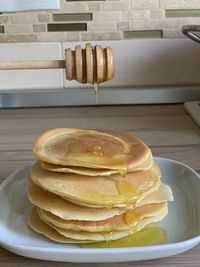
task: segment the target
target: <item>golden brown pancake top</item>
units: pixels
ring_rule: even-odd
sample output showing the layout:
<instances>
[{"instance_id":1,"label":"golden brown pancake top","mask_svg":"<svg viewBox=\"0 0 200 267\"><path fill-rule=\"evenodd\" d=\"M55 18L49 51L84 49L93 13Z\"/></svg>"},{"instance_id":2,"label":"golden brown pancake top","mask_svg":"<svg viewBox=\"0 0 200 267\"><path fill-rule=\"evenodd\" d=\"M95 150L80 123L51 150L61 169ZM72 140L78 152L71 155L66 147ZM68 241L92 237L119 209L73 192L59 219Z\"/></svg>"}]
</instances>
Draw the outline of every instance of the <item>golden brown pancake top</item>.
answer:
<instances>
[{"instance_id":1,"label":"golden brown pancake top","mask_svg":"<svg viewBox=\"0 0 200 267\"><path fill-rule=\"evenodd\" d=\"M56 129L48 130L39 137L36 141L33 150L39 160L54 164L68 166L75 166L91 168L103 168L117 170L121 169L124 170L132 170L148 158L151 153L149 148L139 138L124 132L98 130L90 130L66 128L58 128Z\"/></svg>"}]
</instances>

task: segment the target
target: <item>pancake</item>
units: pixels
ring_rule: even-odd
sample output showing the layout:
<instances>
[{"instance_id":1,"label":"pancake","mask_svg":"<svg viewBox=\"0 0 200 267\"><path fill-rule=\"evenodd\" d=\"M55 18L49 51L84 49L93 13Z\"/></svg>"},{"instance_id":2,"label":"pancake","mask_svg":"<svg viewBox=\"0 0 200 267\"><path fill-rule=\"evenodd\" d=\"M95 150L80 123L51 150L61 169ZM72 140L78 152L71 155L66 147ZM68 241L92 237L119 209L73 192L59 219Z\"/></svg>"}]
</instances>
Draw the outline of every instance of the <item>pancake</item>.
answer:
<instances>
[{"instance_id":1,"label":"pancake","mask_svg":"<svg viewBox=\"0 0 200 267\"><path fill-rule=\"evenodd\" d=\"M108 219L121 214L128 210L125 208L114 208L110 209L106 208L93 208L81 207L67 201L62 198L35 185L30 185L28 189L28 197L32 204L57 216L65 220L70 220L93 221L99 221ZM159 188L142 199L137 201L135 206L140 207L145 205L150 204L165 202L173 200L171 189L166 184L161 184Z\"/></svg>"},{"instance_id":2,"label":"pancake","mask_svg":"<svg viewBox=\"0 0 200 267\"><path fill-rule=\"evenodd\" d=\"M121 231L127 230L128 232L132 228L137 226L140 221L145 218L155 216L161 215L166 212L167 208L167 203L152 204L146 205L142 207L130 210L125 213L111 218L106 220L96 221L86 221L68 220L64 220L47 211L38 208L38 212L43 219L49 223L59 228L64 229L76 231L98 232Z\"/></svg>"},{"instance_id":3,"label":"pancake","mask_svg":"<svg viewBox=\"0 0 200 267\"><path fill-rule=\"evenodd\" d=\"M140 207L149 204L159 203L169 201L173 201L173 197L172 192L169 186L165 184L161 183L157 189L156 186L154 191L150 191L136 201L136 203L134 203L130 202L126 207L126 209L130 209L134 207ZM87 204L85 205L89 208L97 209L102 208L101 206L89 204ZM84 206L84 203L82 203L76 200L71 201L72 203L76 205L80 205Z\"/></svg>"},{"instance_id":4,"label":"pancake","mask_svg":"<svg viewBox=\"0 0 200 267\"><path fill-rule=\"evenodd\" d=\"M125 132L96 130L90 130L67 128L58 128L56 129L48 130L38 137L34 145L33 150L38 159L41 161L58 165L69 166L74 166L99 169L107 169L125 171L132 171L136 168L140 168L140 165L148 159L150 155L152 161L151 151L145 143L138 138Z\"/></svg>"},{"instance_id":5,"label":"pancake","mask_svg":"<svg viewBox=\"0 0 200 267\"><path fill-rule=\"evenodd\" d=\"M81 175L92 176L109 176L115 174L122 173L123 175L123 170L118 170L100 169L88 168L73 166L67 166L57 165L41 161L40 163L42 167L43 168L50 171L56 172L73 173ZM149 156L143 163L138 166L134 168L134 171L143 170L147 170L151 168L153 163L151 154L149 154Z\"/></svg>"},{"instance_id":6,"label":"pancake","mask_svg":"<svg viewBox=\"0 0 200 267\"><path fill-rule=\"evenodd\" d=\"M168 214L168 210L167 208L164 212L157 215L156 216L148 217L145 218L140 221L137 227L137 232L140 231L146 227L147 227L153 223L158 223L162 221L167 215Z\"/></svg>"},{"instance_id":7,"label":"pancake","mask_svg":"<svg viewBox=\"0 0 200 267\"><path fill-rule=\"evenodd\" d=\"M65 200L57 195L51 193L35 185L30 185L28 191L28 197L31 202L36 206L53 214L65 220L75 220L94 221L98 221L107 219L121 214L125 212L126 208L114 208L110 209L106 208L99 209L83 207L78 206Z\"/></svg>"},{"instance_id":8,"label":"pancake","mask_svg":"<svg viewBox=\"0 0 200 267\"><path fill-rule=\"evenodd\" d=\"M110 176L110 175L119 173L120 172L116 170L102 169L94 169L81 167L73 166L67 166L57 165L45 162L44 161L40 161L41 167L44 169L55 172L71 173L88 176Z\"/></svg>"},{"instance_id":9,"label":"pancake","mask_svg":"<svg viewBox=\"0 0 200 267\"><path fill-rule=\"evenodd\" d=\"M160 203L168 201L173 201L173 195L171 189L168 185L161 183L158 189L143 197L139 199L136 203L135 207L139 207L150 204L155 203Z\"/></svg>"},{"instance_id":10,"label":"pancake","mask_svg":"<svg viewBox=\"0 0 200 267\"><path fill-rule=\"evenodd\" d=\"M37 208L33 208L29 218L29 224L30 228L34 230L36 232L41 234L54 241L61 243L87 243L92 241L79 240L68 238L67 238L60 234L55 230L51 228L48 224L44 223L40 218L37 211Z\"/></svg>"},{"instance_id":11,"label":"pancake","mask_svg":"<svg viewBox=\"0 0 200 267\"><path fill-rule=\"evenodd\" d=\"M94 182L94 178L90 176L84 176L73 174L59 173L51 172L43 169L38 162L32 168L30 174L30 181L46 190L58 195L71 202L78 201L80 206L95 205L98 207L125 207L136 202L140 198L156 190L160 185L160 178L158 174L159 169L155 163L150 170L144 171L138 171L130 173L127 173L125 178L118 174L110 176L109 179L106 177L96 176Z\"/></svg>"},{"instance_id":12,"label":"pancake","mask_svg":"<svg viewBox=\"0 0 200 267\"><path fill-rule=\"evenodd\" d=\"M137 232L137 227L124 231L101 232L99 233L95 232L79 231L74 231L70 229L63 229L55 226L47 221L41 215L39 211L38 213L42 221L49 225L52 228L65 237L73 239L76 239L80 241L85 241L87 240L94 241L98 242L108 240L106 241L116 240L124 237L130 235L130 233ZM161 220L166 216L167 212L166 210L164 213L160 214L157 216L152 216L146 219L146 218L142 220L141 221L138 225L138 229L142 229L146 226L151 223L160 221Z\"/></svg>"}]
</instances>

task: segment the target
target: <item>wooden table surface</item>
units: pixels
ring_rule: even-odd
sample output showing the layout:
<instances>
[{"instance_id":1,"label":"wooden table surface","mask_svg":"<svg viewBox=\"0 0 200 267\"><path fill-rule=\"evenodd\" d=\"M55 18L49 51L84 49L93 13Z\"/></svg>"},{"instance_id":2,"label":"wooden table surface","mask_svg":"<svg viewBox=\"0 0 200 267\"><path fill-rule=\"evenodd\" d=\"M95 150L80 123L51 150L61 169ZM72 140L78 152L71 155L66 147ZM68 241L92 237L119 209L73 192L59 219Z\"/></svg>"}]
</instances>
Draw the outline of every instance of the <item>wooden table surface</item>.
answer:
<instances>
[{"instance_id":1,"label":"wooden table surface","mask_svg":"<svg viewBox=\"0 0 200 267\"><path fill-rule=\"evenodd\" d=\"M25 165L33 163L35 159L31 150L34 140L43 130L56 127L74 127L108 129L116 129L134 133L145 141L150 147L154 155L174 159L189 165L200 173L200 129L192 120L184 110L182 105L147 105L143 106L129 106L95 107L49 108L31 109L14 109L0 110L0 183L10 174ZM22 257L11 253L0 247L0 266L6 267L19 266L46 266L63 266L68 267L91 266L104 267L108 265L112 267L147 266L191 266L200 266L200 245L185 253L172 257L153 261L104 264L78 264L55 262L40 261Z\"/></svg>"}]
</instances>

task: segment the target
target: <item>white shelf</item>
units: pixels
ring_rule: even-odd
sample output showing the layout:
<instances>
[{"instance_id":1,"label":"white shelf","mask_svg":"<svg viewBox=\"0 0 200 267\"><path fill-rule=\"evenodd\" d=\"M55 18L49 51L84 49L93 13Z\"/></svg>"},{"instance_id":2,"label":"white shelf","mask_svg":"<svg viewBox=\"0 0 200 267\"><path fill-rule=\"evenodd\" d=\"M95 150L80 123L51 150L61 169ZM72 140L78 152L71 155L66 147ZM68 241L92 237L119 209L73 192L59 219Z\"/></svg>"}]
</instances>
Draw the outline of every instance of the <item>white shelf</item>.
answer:
<instances>
[{"instance_id":1,"label":"white shelf","mask_svg":"<svg viewBox=\"0 0 200 267\"><path fill-rule=\"evenodd\" d=\"M40 10L44 10L59 9L60 7L60 5L59 0L2 0L0 2L0 12L10 12L25 11Z\"/></svg>"},{"instance_id":2,"label":"white shelf","mask_svg":"<svg viewBox=\"0 0 200 267\"><path fill-rule=\"evenodd\" d=\"M189 86L185 87L162 87L154 88L156 87L137 88L139 87L131 88L122 87L116 88L99 88L98 92L99 94L99 105L116 105L139 104L160 104L179 103L183 103L186 101L192 101L200 98L200 87ZM86 106L95 105L95 99L94 88L90 87L91 88L78 88L58 89L60 88L49 90L45 89L29 90L7 90L1 91L0 96L0 108L21 107L31 107L54 106Z\"/></svg>"}]
</instances>

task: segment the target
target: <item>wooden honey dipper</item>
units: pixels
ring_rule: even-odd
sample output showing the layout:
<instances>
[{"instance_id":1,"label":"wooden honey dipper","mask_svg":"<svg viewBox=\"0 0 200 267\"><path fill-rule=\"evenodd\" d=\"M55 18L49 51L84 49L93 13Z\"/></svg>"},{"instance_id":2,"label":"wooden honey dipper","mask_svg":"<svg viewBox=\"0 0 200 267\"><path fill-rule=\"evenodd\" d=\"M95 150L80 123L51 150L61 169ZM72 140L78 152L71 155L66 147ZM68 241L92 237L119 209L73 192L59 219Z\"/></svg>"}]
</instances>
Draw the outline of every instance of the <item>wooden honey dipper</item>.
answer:
<instances>
[{"instance_id":1,"label":"wooden honey dipper","mask_svg":"<svg viewBox=\"0 0 200 267\"><path fill-rule=\"evenodd\" d=\"M93 48L91 44L86 44L83 50L80 45L76 46L74 51L69 48L65 50L65 60L48 60L20 61L16 61L0 62L0 70L6 70L29 69L53 69L64 68L65 70L67 80L75 80L81 83L89 83L93 84L95 83L99 84L112 79L114 75L114 71L113 52L111 47L103 47L99 45L95 45Z\"/></svg>"}]
</instances>

